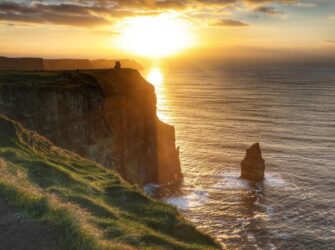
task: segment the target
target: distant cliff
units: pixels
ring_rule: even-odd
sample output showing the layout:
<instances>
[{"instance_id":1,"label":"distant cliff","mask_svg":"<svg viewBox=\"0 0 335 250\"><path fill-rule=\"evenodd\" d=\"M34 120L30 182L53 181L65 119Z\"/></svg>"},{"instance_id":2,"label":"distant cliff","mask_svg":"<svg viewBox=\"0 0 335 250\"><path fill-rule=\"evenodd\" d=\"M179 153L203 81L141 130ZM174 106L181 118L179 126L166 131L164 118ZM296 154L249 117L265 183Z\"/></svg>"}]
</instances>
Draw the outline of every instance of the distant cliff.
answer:
<instances>
[{"instance_id":1,"label":"distant cliff","mask_svg":"<svg viewBox=\"0 0 335 250\"><path fill-rule=\"evenodd\" d=\"M86 69L91 69L92 67L90 61L87 59L43 59L44 66L43 70L67 70Z\"/></svg>"},{"instance_id":2,"label":"distant cliff","mask_svg":"<svg viewBox=\"0 0 335 250\"><path fill-rule=\"evenodd\" d=\"M90 62L93 70L94 69L104 69L113 68L115 64L116 60L98 59L100 60L91 60ZM119 60L121 63L122 67L127 68L131 68L139 70L143 70L144 69L142 65L133 60L125 59Z\"/></svg>"},{"instance_id":3,"label":"distant cliff","mask_svg":"<svg viewBox=\"0 0 335 250\"><path fill-rule=\"evenodd\" d=\"M0 69L20 70L43 70L44 68L44 63L42 58L16 58L0 57Z\"/></svg>"},{"instance_id":4,"label":"distant cliff","mask_svg":"<svg viewBox=\"0 0 335 250\"><path fill-rule=\"evenodd\" d=\"M178 151L175 145L175 136L174 127L160 121L156 114L156 97L154 91L154 87L142 78L138 71L130 69L122 69L120 70L94 70L82 72L71 71L63 72L1 72L0 77L0 112L20 122L26 127L47 137L57 145L78 153L117 171L128 181L142 185L148 183L156 183L165 184L182 179Z\"/></svg>"},{"instance_id":5,"label":"distant cliff","mask_svg":"<svg viewBox=\"0 0 335 250\"><path fill-rule=\"evenodd\" d=\"M88 69L110 69L114 67L116 60L101 59L97 60L81 59L54 59L32 58L16 58L0 57L0 69L13 70L46 70L50 71L65 70L74 70L81 69L79 70ZM143 66L133 60L124 59L119 60L123 68L131 68L139 70L143 70Z\"/></svg>"}]
</instances>

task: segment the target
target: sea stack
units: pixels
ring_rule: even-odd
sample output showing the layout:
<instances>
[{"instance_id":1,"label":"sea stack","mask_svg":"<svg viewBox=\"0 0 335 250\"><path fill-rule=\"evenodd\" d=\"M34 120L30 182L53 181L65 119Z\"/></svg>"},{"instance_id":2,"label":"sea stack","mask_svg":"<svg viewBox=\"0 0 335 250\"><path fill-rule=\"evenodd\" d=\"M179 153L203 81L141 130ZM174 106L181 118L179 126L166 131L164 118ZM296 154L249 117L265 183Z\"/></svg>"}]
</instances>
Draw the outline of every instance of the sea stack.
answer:
<instances>
[{"instance_id":1,"label":"sea stack","mask_svg":"<svg viewBox=\"0 0 335 250\"><path fill-rule=\"evenodd\" d=\"M241 165L241 178L246 179L253 181L260 181L264 179L265 166L265 162L263 158L262 159L261 151L259 143L255 143L248 149L247 150L245 158L242 160Z\"/></svg>"}]
</instances>

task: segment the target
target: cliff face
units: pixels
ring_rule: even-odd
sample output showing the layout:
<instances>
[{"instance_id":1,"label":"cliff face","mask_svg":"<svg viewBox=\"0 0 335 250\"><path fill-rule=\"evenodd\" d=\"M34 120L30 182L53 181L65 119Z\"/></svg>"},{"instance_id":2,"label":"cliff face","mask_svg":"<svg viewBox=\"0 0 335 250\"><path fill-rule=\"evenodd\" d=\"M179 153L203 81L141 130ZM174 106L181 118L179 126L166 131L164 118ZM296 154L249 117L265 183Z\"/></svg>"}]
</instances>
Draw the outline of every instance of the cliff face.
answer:
<instances>
[{"instance_id":1,"label":"cliff face","mask_svg":"<svg viewBox=\"0 0 335 250\"><path fill-rule=\"evenodd\" d=\"M32 58L15 58L1 57L0 55L0 69L13 70L46 70L50 71L67 70L74 70L81 69L79 70L100 69L110 69L114 67L116 61L120 61L123 68L131 68L139 70L143 70L143 66L133 60L124 59L118 60L113 60L101 59L97 60L81 59L54 59Z\"/></svg>"},{"instance_id":2,"label":"cliff face","mask_svg":"<svg viewBox=\"0 0 335 250\"><path fill-rule=\"evenodd\" d=\"M78 153L93 160L118 171L128 181L142 185L148 183L166 184L178 180L182 177L178 151L175 146L175 136L173 127L160 121L156 114L156 98L153 86L144 80L136 70L124 69L120 70L101 70L95 71L54 73L46 72L30 72L0 73L0 112L20 122L26 127L47 137L57 145Z\"/></svg>"},{"instance_id":3,"label":"cliff face","mask_svg":"<svg viewBox=\"0 0 335 250\"><path fill-rule=\"evenodd\" d=\"M34 132L27 130L19 124L0 115L0 229L1 249L51 249L56 250L69 249L98 250L117 249L123 250L144 249L187 249L200 250L221 249L219 245L211 238L195 229L195 227L185 221L175 208L147 197L136 188L123 181L115 172L66 150L57 147L48 140Z\"/></svg>"},{"instance_id":4,"label":"cliff face","mask_svg":"<svg viewBox=\"0 0 335 250\"><path fill-rule=\"evenodd\" d=\"M44 70L67 70L86 69L91 69L92 67L90 61L87 59L45 59L43 60L44 64Z\"/></svg>"},{"instance_id":5,"label":"cliff face","mask_svg":"<svg viewBox=\"0 0 335 250\"><path fill-rule=\"evenodd\" d=\"M43 59L41 58L16 58L0 57L0 69L17 70L39 70L43 69Z\"/></svg>"}]
</instances>

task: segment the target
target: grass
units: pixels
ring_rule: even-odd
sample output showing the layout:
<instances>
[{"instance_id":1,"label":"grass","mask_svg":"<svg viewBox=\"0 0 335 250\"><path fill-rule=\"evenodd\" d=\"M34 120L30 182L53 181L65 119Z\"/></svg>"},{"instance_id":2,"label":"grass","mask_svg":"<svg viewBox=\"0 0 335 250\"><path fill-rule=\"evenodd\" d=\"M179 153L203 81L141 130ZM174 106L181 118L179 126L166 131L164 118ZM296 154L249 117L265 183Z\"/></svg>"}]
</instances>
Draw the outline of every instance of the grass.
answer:
<instances>
[{"instance_id":1,"label":"grass","mask_svg":"<svg viewBox=\"0 0 335 250\"><path fill-rule=\"evenodd\" d=\"M56 89L54 90L66 89L78 91L84 86L88 88L96 87L95 80L91 77L87 75L79 74L75 71L26 71L4 70L0 70L0 87L28 88L29 89L33 88L46 89Z\"/></svg>"},{"instance_id":2,"label":"grass","mask_svg":"<svg viewBox=\"0 0 335 250\"><path fill-rule=\"evenodd\" d=\"M4 117L0 116L0 195L24 215L41 223L46 224L58 232L58 249L174 249L220 249L219 245L211 238L196 230L194 226L185 221L175 208L145 196L141 191L122 180L118 174L95 163L53 145L49 141L33 132L26 130L19 124Z\"/></svg>"},{"instance_id":3,"label":"grass","mask_svg":"<svg viewBox=\"0 0 335 250\"><path fill-rule=\"evenodd\" d=\"M42 85L46 84L46 85L57 82L59 78L58 76L59 72L54 72L24 71L4 70L0 70L0 84L6 84L22 86L23 85L31 86Z\"/></svg>"}]
</instances>

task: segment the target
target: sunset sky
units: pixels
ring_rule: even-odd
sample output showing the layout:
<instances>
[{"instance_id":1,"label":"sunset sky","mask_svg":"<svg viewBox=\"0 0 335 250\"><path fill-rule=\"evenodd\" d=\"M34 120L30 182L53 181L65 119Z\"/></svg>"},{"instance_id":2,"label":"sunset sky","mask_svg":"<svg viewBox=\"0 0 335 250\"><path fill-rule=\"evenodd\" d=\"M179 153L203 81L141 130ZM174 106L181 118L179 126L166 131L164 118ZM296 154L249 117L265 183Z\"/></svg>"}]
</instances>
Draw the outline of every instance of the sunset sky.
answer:
<instances>
[{"instance_id":1,"label":"sunset sky","mask_svg":"<svg viewBox=\"0 0 335 250\"><path fill-rule=\"evenodd\" d=\"M73 1L0 1L0 54L7 56L37 56L55 58L64 57L83 58L150 57L189 56L204 56L215 57L253 55L258 56L290 53L290 52L328 57L335 56L335 1L331 0L306 1L302 0L175 0L168 1L142 0L101 0L91 1L81 0Z\"/></svg>"}]
</instances>

